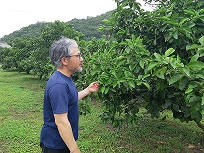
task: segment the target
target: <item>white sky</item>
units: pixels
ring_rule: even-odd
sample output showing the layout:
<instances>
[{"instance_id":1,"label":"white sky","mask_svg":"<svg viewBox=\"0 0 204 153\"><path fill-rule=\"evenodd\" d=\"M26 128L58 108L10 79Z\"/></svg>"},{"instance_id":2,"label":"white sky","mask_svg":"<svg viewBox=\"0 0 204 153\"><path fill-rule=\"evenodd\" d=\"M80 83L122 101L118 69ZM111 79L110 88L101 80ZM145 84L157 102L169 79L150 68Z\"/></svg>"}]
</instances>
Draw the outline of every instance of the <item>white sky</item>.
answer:
<instances>
[{"instance_id":1,"label":"white sky","mask_svg":"<svg viewBox=\"0 0 204 153\"><path fill-rule=\"evenodd\" d=\"M66 22L71 20L75 18L80 19L86 18L88 16L94 17L115 9L116 9L116 4L114 0L1 0L0 3L0 38L22 28L35 23L44 21L49 22L53 22L56 20L58 20Z\"/></svg>"}]
</instances>

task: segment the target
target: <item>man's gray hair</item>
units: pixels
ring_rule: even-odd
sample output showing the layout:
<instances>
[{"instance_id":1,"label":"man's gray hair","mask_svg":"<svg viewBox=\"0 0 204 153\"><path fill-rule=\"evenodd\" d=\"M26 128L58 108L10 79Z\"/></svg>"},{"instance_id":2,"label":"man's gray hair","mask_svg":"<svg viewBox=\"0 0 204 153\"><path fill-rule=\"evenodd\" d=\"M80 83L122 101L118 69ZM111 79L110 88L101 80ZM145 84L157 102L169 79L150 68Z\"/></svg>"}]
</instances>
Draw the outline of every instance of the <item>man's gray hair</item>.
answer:
<instances>
[{"instance_id":1,"label":"man's gray hair","mask_svg":"<svg viewBox=\"0 0 204 153\"><path fill-rule=\"evenodd\" d=\"M62 66L61 59L61 58L69 56L71 54L73 47L79 48L78 47L78 45L75 40L67 38L68 37L61 36L59 40L54 41L50 48L49 52L51 63L55 65L57 67L58 67Z\"/></svg>"}]
</instances>

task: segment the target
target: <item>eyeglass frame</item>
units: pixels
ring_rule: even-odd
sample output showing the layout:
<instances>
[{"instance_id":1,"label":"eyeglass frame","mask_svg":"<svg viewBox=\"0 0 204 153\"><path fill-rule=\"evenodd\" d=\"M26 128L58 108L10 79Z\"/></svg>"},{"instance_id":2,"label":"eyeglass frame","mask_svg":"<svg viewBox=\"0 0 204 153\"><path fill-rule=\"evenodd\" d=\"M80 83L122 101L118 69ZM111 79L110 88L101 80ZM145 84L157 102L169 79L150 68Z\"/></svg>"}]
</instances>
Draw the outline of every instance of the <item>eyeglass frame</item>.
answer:
<instances>
[{"instance_id":1,"label":"eyeglass frame","mask_svg":"<svg viewBox=\"0 0 204 153\"><path fill-rule=\"evenodd\" d=\"M82 53L80 53L76 55L70 55L64 57L66 58L75 57L79 57L77 58L80 59L82 58Z\"/></svg>"}]
</instances>

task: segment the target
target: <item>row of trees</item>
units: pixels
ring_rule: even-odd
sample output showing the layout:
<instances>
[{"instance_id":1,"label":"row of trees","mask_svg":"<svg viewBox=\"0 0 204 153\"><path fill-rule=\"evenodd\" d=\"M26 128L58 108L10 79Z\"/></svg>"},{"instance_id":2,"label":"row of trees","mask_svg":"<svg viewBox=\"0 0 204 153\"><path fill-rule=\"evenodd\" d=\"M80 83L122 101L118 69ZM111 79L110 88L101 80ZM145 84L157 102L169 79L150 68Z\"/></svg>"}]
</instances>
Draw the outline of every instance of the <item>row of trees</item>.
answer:
<instances>
[{"instance_id":1,"label":"row of trees","mask_svg":"<svg viewBox=\"0 0 204 153\"><path fill-rule=\"evenodd\" d=\"M19 40L15 40L11 49L0 49L0 60L3 64L3 68L6 69L15 67L20 72L24 71L32 74L37 75L41 78L46 78L53 72L54 68L50 65L48 55L48 49L51 43L60 36L63 35L77 40L85 58L83 74L73 75L74 79L78 79L78 86L82 88L85 84L95 80L99 80L101 87L98 96L105 106L105 110L101 116L104 121L110 121L117 126L122 124L124 120L133 123L137 120L137 114L141 106L146 108L148 112L154 117L159 117L164 110L171 110L173 114L174 118L180 119L180 121L195 121L200 128L204 129L202 122L202 118L204 113L204 20L204 2L200 0L157 0L158 4L154 11L150 12L144 11L135 0L115 0L117 4L117 10L113 13L113 17L106 22L111 37L108 38L104 37L100 39L93 39L89 41L85 41L84 35L76 31L70 26L64 23L57 21L44 29L40 37L36 39ZM154 0L147 0L146 3L152 3Z\"/></svg>"},{"instance_id":2,"label":"row of trees","mask_svg":"<svg viewBox=\"0 0 204 153\"><path fill-rule=\"evenodd\" d=\"M83 40L85 35L75 30L72 26L59 21L55 21L55 22L48 25L43 28L40 37L35 38L20 39L16 38L12 43L12 47L10 48L5 48L0 50L0 61L3 65L2 66L3 69L17 68L15 69L19 72L24 72L39 76L40 79L45 78L46 78L53 72L54 68L50 63L48 54L49 47L52 43L53 41L57 39L62 35L78 40L80 39Z\"/></svg>"}]
</instances>

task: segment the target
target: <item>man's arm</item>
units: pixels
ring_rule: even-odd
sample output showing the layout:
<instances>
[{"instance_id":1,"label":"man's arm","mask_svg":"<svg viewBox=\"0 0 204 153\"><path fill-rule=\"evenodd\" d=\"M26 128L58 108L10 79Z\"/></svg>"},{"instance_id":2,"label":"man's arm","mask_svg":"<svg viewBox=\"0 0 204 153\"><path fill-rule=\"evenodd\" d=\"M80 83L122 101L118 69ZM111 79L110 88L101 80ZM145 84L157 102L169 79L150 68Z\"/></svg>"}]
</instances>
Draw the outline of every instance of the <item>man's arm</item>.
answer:
<instances>
[{"instance_id":1,"label":"man's arm","mask_svg":"<svg viewBox=\"0 0 204 153\"><path fill-rule=\"evenodd\" d=\"M71 126L69 121L68 120L67 113L62 113L64 114L54 114L55 120L56 125L57 125L59 133L60 133L60 135L65 143L69 149L71 153L81 153L74 138Z\"/></svg>"},{"instance_id":2,"label":"man's arm","mask_svg":"<svg viewBox=\"0 0 204 153\"><path fill-rule=\"evenodd\" d=\"M83 90L79 92L78 93L78 100L80 100L86 96L90 93L93 92L97 92L99 88L99 84L96 80L95 82L92 82L88 87Z\"/></svg>"}]
</instances>

